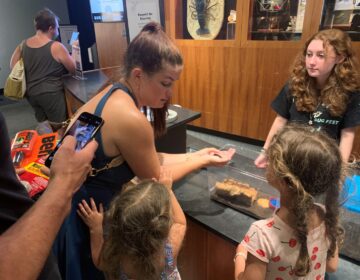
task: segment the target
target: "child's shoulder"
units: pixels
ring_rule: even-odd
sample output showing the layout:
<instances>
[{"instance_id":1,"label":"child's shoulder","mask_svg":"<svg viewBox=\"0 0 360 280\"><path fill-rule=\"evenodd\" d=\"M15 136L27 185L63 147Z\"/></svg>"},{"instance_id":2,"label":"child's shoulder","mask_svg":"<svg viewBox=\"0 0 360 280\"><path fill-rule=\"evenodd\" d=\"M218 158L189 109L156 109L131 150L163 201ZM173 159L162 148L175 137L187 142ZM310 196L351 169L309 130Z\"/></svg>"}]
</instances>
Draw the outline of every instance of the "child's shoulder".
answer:
<instances>
[{"instance_id":1,"label":"child's shoulder","mask_svg":"<svg viewBox=\"0 0 360 280\"><path fill-rule=\"evenodd\" d=\"M258 231L264 233L262 234L267 234L265 233L271 231L274 229L274 225L276 227L278 226L277 223L276 219L273 215L272 217L265 219L260 220L253 222L250 228L250 230L254 231Z\"/></svg>"},{"instance_id":2,"label":"child's shoulder","mask_svg":"<svg viewBox=\"0 0 360 280\"><path fill-rule=\"evenodd\" d=\"M276 215L276 213L274 213L274 215L266 219L263 219L252 223L251 228L253 230L259 231L266 235L266 233L272 234L273 233L280 234L287 233L292 233L293 229Z\"/></svg>"},{"instance_id":3,"label":"child's shoulder","mask_svg":"<svg viewBox=\"0 0 360 280\"><path fill-rule=\"evenodd\" d=\"M266 219L259 220L252 223L252 226L260 228L268 227L268 226L273 224L275 221L274 216L270 217Z\"/></svg>"}]
</instances>

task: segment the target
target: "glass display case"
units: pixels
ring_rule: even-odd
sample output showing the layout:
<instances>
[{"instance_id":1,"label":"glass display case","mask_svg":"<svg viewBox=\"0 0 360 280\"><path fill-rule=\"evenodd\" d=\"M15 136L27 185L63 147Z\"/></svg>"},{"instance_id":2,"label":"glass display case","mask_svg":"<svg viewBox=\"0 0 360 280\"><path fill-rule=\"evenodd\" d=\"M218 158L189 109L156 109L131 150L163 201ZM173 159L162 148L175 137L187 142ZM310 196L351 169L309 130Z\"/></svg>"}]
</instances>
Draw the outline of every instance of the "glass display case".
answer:
<instances>
[{"instance_id":1,"label":"glass display case","mask_svg":"<svg viewBox=\"0 0 360 280\"><path fill-rule=\"evenodd\" d=\"M360 0L324 0L323 12L321 22L320 29L336 28L347 32L350 36L353 41L360 41Z\"/></svg>"},{"instance_id":2,"label":"glass display case","mask_svg":"<svg viewBox=\"0 0 360 280\"><path fill-rule=\"evenodd\" d=\"M237 150L230 163L221 167L207 167L208 186L210 198L256 218L267 218L273 215L274 209L279 207L279 193L276 189L269 185L266 179L265 170L256 168L253 162L258 156L260 152L244 147L236 146L228 144L219 149L226 151L231 148Z\"/></svg>"},{"instance_id":3,"label":"glass display case","mask_svg":"<svg viewBox=\"0 0 360 280\"><path fill-rule=\"evenodd\" d=\"M253 40L277 40L281 41L298 40L301 38L303 26L306 4L306 0L252 0L251 3L250 10L249 25L249 29L248 39Z\"/></svg>"},{"instance_id":4,"label":"glass display case","mask_svg":"<svg viewBox=\"0 0 360 280\"><path fill-rule=\"evenodd\" d=\"M177 5L176 18L176 39L208 40L231 40L235 39L236 15L236 0L183 0Z\"/></svg>"}]
</instances>

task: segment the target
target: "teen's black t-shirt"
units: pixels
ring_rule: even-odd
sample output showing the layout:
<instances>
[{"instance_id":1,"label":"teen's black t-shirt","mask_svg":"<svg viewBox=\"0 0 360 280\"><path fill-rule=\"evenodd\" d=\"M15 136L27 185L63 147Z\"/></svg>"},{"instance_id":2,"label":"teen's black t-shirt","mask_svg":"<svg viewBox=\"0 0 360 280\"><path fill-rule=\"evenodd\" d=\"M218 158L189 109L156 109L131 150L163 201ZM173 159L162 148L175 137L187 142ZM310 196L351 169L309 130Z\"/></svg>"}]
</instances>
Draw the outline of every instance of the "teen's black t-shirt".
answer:
<instances>
[{"instance_id":1,"label":"teen's black t-shirt","mask_svg":"<svg viewBox=\"0 0 360 280\"><path fill-rule=\"evenodd\" d=\"M295 122L312 125L315 129L324 131L331 137L339 141L341 132L342 129L354 127L360 125L360 93L356 92L351 94L345 113L341 116L337 117L332 116L324 104L319 104L315 111L311 113L297 110L295 102L295 98L291 93L291 92L287 83L282 89L276 98L272 102L271 106L277 114L285 118L290 122Z\"/></svg>"},{"instance_id":2,"label":"teen's black t-shirt","mask_svg":"<svg viewBox=\"0 0 360 280\"><path fill-rule=\"evenodd\" d=\"M17 178L11 157L10 148L10 141L4 117L0 111L0 235L2 234L22 216L34 203L28 195L26 190ZM38 279L54 280L61 279L55 259L52 254L50 255Z\"/></svg>"}]
</instances>

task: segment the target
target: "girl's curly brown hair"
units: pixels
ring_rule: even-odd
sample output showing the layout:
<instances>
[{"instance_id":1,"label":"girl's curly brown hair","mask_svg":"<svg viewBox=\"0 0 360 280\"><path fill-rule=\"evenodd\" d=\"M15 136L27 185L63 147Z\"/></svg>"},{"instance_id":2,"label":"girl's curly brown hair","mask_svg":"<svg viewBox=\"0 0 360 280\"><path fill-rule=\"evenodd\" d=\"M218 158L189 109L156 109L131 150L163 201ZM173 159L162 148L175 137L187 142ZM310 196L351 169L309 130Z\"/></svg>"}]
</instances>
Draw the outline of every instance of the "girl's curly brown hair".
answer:
<instances>
[{"instance_id":1,"label":"girl's curly brown hair","mask_svg":"<svg viewBox=\"0 0 360 280\"><path fill-rule=\"evenodd\" d=\"M319 103L325 104L329 109L331 116L340 116L345 112L350 95L353 94L360 89L359 63L351 46L351 40L348 34L340 30L334 29L320 31L307 40L301 53L299 53L295 60L291 71L289 85L292 94L296 99L296 106L298 111L314 112ZM314 40L319 40L323 41L325 53L332 47L336 55L344 59L335 65L327 81L326 85L319 94L316 88L316 83L314 78L309 76L305 64L305 59L308 46Z\"/></svg>"},{"instance_id":2,"label":"girl's curly brown hair","mask_svg":"<svg viewBox=\"0 0 360 280\"><path fill-rule=\"evenodd\" d=\"M328 252L328 258L334 257L336 249L336 245L341 246L343 240L344 232L339 223L339 196L347 170L346 165L343 161L337 145L335 141L324 134L309 127L291 124L286 126L279 132L275 135L267 152L270 166L274 176L280 179L288 185L292 198L290 210L296 218L296 223L294 226L300 246L300 253L295 266L294 271L297 276L305 276L310 270L311 263L307 247L308 219L309 213L314 204L314 198L319 195L325 194L325 202L326 212L324 216L327 237L330 242L330 246Z\"/></svg>"},{"instance_id":3,"label":"girl's curly brown hair","mask_svg":"<svg viewBox=\"0 0 360 280\"><path fill-rule=\"evenodd\" d=\"M164 268L165 250L165 245L170 229L172 223L170 209L170 196L168 191L165 186L152 180L146 180L136 185L124 187L121 193L115 197L111 203L108 211L106 211L104 223L104 243L100 258L101 268L105 273L108 279L120 279L121 266L124 260L129 261L136 270L136 279L153 280L160 279L160 274Z\"/></svg>"}]
</instances>

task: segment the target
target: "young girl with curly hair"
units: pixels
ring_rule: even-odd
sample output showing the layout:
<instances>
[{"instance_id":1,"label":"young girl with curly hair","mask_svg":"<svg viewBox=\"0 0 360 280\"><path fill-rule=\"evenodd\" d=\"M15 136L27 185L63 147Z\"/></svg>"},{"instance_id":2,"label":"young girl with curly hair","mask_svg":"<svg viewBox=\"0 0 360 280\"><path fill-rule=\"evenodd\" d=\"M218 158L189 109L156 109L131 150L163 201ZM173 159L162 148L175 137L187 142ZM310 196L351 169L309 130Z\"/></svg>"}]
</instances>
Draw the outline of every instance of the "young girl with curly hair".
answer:
<instances>
[{"instance_id":1,"label":"young girl with curly hair","mask_svg":"<svg viewBox=\"0 0 360 280\"><path fill-rule=\"evenodd\" d=\"M103 224L103 208L100 203L99 210L92 198L89 206L84 199L79 205L78 213L82 219L88 226L90 230L92 258L96 267L105 272L107 279L124 280L128 279L145 280L181 280L180 275L176 266L176 261L186 230L186 220L183 212L171 188L172 180L168 171L162 171L159 179L162 183L151 180L146 180L134 186L126 186L111 202L109 210L105 212L105 219Z\"/></svg>"},{"instance_id":2,"label":"young girl with curly hair","mask_svg":"<svg viewBox=\"0 0 360 280\"><path fill-rule=\"evenodd\" d=\"M323 130L332 138L337 140L343 160L348 161L352 148L355 135L355 127L360 124L360 78L358 69L358 61L351 46L351 40L347 33L336 29L329 29L320 31L307 40L302 51L295 60L288 83L283 87L279 94L272 103L272 107L277 114L265 142L263 151L255 161L255 165L260 168L265 168L267 163L265 152L269 145L274 134L289 121L308 124L319 130Z\"/></svg>"},{"instance_id":3,"label":"young girl with curly hair","mask_svg":"<svg viewBox=\"0 0 360 280\"><path fill-rule=\"evenodd\" d=\"M343 239L344 233L339 224L339 195L344 177L346 164L342 160L339 149L335 141L312 127L287 125L274 136L267 152L269 163L267 170L267 181L280 192L280 202L281 206L270 218L254 222L238 247L235 257L235 276L236 280L245 279L279 279L310 279L323 280L326 272L336 271L338 263L338 251ZM315 199L319 196L324 199L325 205L315 203Z\"/></svg>"}]
</instances>

